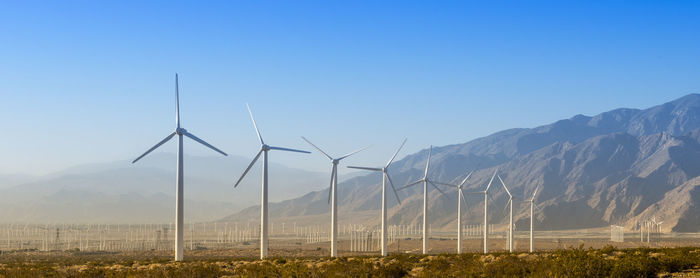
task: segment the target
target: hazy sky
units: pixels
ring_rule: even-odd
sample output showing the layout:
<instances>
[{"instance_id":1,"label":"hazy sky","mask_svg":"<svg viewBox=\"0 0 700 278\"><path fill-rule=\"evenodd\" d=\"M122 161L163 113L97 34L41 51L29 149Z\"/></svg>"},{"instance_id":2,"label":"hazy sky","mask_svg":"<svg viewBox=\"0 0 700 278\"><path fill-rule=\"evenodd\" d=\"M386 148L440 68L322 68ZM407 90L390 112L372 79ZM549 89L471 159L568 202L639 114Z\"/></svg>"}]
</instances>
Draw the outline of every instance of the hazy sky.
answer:
<instances>
[{"instance_id":1,"label":"hazy sky","mask_svg":"<svg viewBox=\"0 0 700 278\"><path fill-rule=\"evenodd\" d=\"M244 104L250 102L264 137L272 145L311 149L298 137L302 134L332 154L342 154L371 143L372 148L348 160L347 164L382 165L404 137L409 139L403 155L434 145L462 143L507 128L536 126L578 114L591 115L618 107L647 108L700 90L700 1L551 1L479 1L395 1L226 1L218 2L188 1L84 1L4 1L0 10L0 121L3 131L0 147L0 173L46 173L81 163L133 159L174 130L174 72L180 73L182 126L230 154L252 157L259 147ZM290 166L327 172L330 165L318 154L305 155L273 153L270 159ZM184 150L195 155L216 154L189 141ZM175 152L174 142L161 150Z\"/></svg>"}]
</instances>

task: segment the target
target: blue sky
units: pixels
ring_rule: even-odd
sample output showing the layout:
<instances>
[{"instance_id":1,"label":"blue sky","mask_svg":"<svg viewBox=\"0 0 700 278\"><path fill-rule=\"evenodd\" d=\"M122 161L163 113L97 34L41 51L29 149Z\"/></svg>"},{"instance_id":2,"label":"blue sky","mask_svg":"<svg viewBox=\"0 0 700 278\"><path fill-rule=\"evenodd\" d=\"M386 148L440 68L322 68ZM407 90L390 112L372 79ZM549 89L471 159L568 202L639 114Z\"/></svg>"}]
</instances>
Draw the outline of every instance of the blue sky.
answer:
<instances>
[{"instance_id":1,"label":"blue sky","mask_svg":"<svg viewBox=\"0 0 700 278\"><path fill-rule=\"evenodd\" d=\"M270 144L309 149L299 138L302 134L332 154L345 153L370 143L374 146L347 163L377 165L384 163L405 136L409 139L403 155L434 145L461 143L505 128L538 126L578 114L591 115L619 107L645 108L691 93L700 93L700 3L691 1L510 1L230 1L214 2L190 1L83 1L7 1L0 10L0 114L4 135L0 147L0 173L46 173L77 164L135 158L174 129L174 72L180 72L183 127L230 154L252 157L258 145L244 105L249 101L265 138ZM328 164L317 153L305 157L279 153L270 159L294 167L327 172ZM207 155L215 153L189 142L185 147L189 154ZM175 144L170 143L162 150L174 152Z\"/></svg>"}]
</instances>

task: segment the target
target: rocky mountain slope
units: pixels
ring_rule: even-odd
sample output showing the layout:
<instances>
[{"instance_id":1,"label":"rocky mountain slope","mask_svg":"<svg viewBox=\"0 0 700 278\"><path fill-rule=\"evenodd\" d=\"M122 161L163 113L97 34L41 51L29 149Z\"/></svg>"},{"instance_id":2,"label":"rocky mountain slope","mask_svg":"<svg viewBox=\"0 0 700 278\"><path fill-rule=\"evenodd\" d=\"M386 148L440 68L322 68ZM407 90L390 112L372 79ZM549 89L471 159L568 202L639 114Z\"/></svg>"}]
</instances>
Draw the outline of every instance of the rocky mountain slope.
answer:
<instances>
[{"instance_id":1,"label":"rocky mountain slope","mask_svg":"<svg viewBox=\"0 0 700 278\"><path fill-rule=\"evenodd\" d=\"M536 198L537 208L535 212L537 229L571 229L599 227L612 224L623 225L634 230L638 221L654 217L658 221L663 221L662 231L699 232L700 224L698 220L700 160L700 95L692 94L673 101L646 109L618 109L592 116L579 115L547 125L534 128L510 129L464 143L433 148L430 176L434 180L457 183L470 171L476 171L468 183L468 191L483 190L496 167L514 194L529 198L536 187L542 188ZM353 178L339 184L340 220L378 224L378 211L380 204L380 177L377 173ZM326 225L329 208L326 189L309 193L301 197L269 205L272 219L305 220ZM436 229L453 229L456 224L457 195L455 189L443 188L445 195L429 187L429 225ZM403 202L399 205L393 196L389 196L390 212L390 224L421 224L422 186L416 186L399 192ZM422 177L428 150L426 149L397 161L392 167L392 177L397 187ZM503 208L507 199L501 185L497 183L491 196L494 200L489 211L491 222L505 223ZM481 224L483 212L483 195L468 195L467 200L468 211L464 217L467 224ZM256 221L259 217L259 206L254 206L223 218L228 221ZM529 210L526 203L516 202L516 226L526 227L529 222Z\"/></svg>"}]
</instances>

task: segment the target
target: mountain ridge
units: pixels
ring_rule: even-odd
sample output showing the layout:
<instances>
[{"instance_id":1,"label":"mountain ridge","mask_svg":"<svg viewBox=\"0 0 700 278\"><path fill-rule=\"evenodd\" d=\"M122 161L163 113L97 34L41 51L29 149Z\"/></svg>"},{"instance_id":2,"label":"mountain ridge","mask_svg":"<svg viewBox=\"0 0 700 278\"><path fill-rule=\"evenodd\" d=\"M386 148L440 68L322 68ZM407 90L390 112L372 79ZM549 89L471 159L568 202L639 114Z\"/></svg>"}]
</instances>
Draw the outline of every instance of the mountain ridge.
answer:
<instances>
[{"instance_id":1,"label":"mountain ridge","mask_svg":"<svg viewBox=\"0 0 700 278\"><path fill-rule=\"evenodd\" d=\"M471 170L476 171L467 186L468 191L482 190L496 167L514 192L530 195L538 185L542 189L537 197L536 225L544 229L565 229L598 227L611 224L621 224L634 230L642 214L661 203L674 203L663 198L676 198L680 202L696 202L695 198L682 198L677 194L669 194L700 174L694 165L700 164L700 94L690 94L675 100L645 109L618 108L592 116L578 115L538 127L507 129L463 143L433 147L430 176L435 180L457 183ZM348 215L379 209L379 175L371 174L354 178L339 184L339 213ZM313 191L297 199L270 204L271 217L305 217L317 215L320 223L326 223L322 216L329 210L326 201L327 190ZM421 224L422 189L420 185L399 192L403 202L400 206L389 192L389 222L396 224ZM430 225L447 230L456 223L456 195L454 189L445 188L446 196L429 187L429 202ZM428 149L424 149L396 161L392 166L392 177L397 187L421 178ZM465 216L466 223L481 224L483 201L469 197L470 209ZM700 224L677 224L686 220L680 217L662 226L662 230L683 232L700 230ZM259 216L254 206L221 219L227 221L253 221ZM505 194L498 185L493 194L495 207L504 205ZM525 225L530 211L521 206L517 211L519 225ZM491 209L489 217L499 223L504 221L499 209ZM655 210L658 218L674 219L670 210ZM680 207L686 218L691 217L689 211L698 205L691 203ZM377 224L378 218L367 220L369 224Z\"/></svg>"}]
</instances>

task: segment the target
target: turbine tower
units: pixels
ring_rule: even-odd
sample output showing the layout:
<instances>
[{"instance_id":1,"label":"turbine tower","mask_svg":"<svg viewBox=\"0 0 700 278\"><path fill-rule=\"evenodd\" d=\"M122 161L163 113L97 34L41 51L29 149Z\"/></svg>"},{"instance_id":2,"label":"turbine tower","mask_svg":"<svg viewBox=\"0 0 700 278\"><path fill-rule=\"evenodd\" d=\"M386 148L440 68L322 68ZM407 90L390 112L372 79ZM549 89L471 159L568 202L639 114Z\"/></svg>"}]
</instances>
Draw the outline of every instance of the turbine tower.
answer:
<instances>
[{"instance_id":1,"label":"turbine tower","mask_svg":"<svg viewBox=\"0 0 700 278\"><path fill-rule=\"evenodd\" d=\"M509 201L506 205L506 209L510 204L509 224L508 233L508 246L509 252L513 252L514 251L513 236L514 229L513 220L513 206L514 198L515 198L510 192L506 185L500 176L498 174L498 178L500 182L506 191L509 197Z\"/></svg>"},{"instance_id":2,"label":"turbine tower","mask_svg":"<svg viewBox=\"0 0 700 278\"><path fill-rule=\"evenodd\" d=\"M461 224L462 218L462 199L466 204L466 199L463 193L463 187L466 182L472 174L474 172L472 171L465 177L459 185L456 185L444 183L440 183L436 182L436 183L440 184L454 187L458 189L459 196L458 197L458 202L457 227L458 225L457 234L457 253L460 254L462 253L462 222Z\"/></svg>"},{"instance_id":3,"label":"turbine tower","mask_svg":"<svg viewBox=\"0 0 700 278\"><path fill-rule=\"evenodd\" d=\"M534 224L534 200L538 191L539 187L537 187L534 192L531 199L529 200L530 204L530 215L531 213L530 222L530 253L534 252L534 228L533 230Z\"/></svg>"},{"instance_id":4,"label":"turbine tower","mask_svg":"<svg viewBox=\"0 0 700 278\"><path fill-rule=\"evenodd\" d=\"M323 151L318 147L302 136L301 138L329 159L332 165L332 169L331 176L328 202L331 203L331 257L337 257L337 190L337 166L341 160L348 157L369 147L369 146L362 148L347 154L338 158L333 158Z\"/></svg>"},{"instance_id":5,"label":"turbine tower","mask_svg":"<svg viewBox=\"0 0 700 278\"><path fill-rule=\"evenodd\" d=\"M402 204L393 183L388 173L388 169L391 164L407 140L405 138L403 142L385 166L380 168L376 168L353 166L347 166L349 168L372 171L382 172L382 205L381 232L381 256L387 256L387 225L386 227L387 219L386 182L388 180L391 186L399 204Z\"/></svg>"},{"instance_id":6,"label":"turbine tower","mask_svg":"<svg viewBox=\"0 0 700 278\"><path fill-rule=\"evenodd\" d=\"M183 261L184 233L184 210L183 206L184 200L184 191L183 139L183 135L217 152L226 156L227 154L199 138L192 134L180 126L179 99L179 93L178 76L176 72L175 78L176 100L176 129L164 139L148 150L143 154L131 162L132 164L136 162L171 139L176 135L178 136L177 162L176 185L176 208L175 231L176 235L175 240L175 261Z\"/></svg>"},{"instance_id":7,"label":"turbine tower","mask_svg":"<svg viewBox=\"0 0 700 278\"><path fill-rule=\"evenodd\" d=\"M428 195L427 197L428 185L429 183L435 187L438 191L444 195L446 195L443 191L438 188L433 181L428 178L428 174L432 150L432 146L430 146L429 152L424 173L424 176L420 179L414 182L404 186L398 190L402 190L411 186L421 183L423 183L423 231L422 248L423 254L428 254L428 237L429 239L428 230L428 220L427 211Z\"/></svg>"},{"instance_id":8,"label":"turbine tower","mask_svg":"<svg viewBox=\"0 0 700 278\"><path fill-rule=\"evenodd\" d=\"M252 161L240 177L234 186L237 187L262 154L263 155L262 176L261 210L260 244L260 258L263 259L267 256L268 250L268 152L271 150L275 150L304 153L309 153L311 152L300 150L271 146L266 144L262 138L250 108L247 103L246 105L258 138L260 142L261 146L259 151Z\"/></svg>"}]
</instances>

